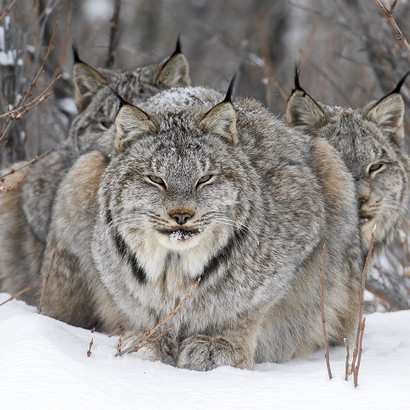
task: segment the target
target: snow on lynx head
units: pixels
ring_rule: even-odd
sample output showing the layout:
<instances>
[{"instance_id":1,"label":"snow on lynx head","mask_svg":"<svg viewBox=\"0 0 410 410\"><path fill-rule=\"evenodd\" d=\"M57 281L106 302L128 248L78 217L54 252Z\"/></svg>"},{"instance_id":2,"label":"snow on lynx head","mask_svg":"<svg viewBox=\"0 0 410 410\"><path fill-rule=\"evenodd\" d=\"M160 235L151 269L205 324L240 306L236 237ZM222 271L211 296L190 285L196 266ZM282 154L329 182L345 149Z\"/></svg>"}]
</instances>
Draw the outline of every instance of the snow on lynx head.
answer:
<instances>
[{"instance_id":1,"label":"snow on lynx head","mask_svg":"<svg viewBox=\"0 0 410 410\"><path fill-rule=\"evenodd\" d=\"M317 102L300 87L297 69L295 75L295 87L289 99L286 114L287 123L316 136L324 137L338 150L356 182L356 188L359 204L359 217L363 243L365 247L369 246L372 228L376 225L375 238L375 247L378 251L391 239L400 220L407 208L409 196L410 160L400 145L403 135L404 101L399 92L409 72L401 80L393 91L377 101L371 102L362 108L355 109L330 106Z\"/></svg>"}]
</instances>

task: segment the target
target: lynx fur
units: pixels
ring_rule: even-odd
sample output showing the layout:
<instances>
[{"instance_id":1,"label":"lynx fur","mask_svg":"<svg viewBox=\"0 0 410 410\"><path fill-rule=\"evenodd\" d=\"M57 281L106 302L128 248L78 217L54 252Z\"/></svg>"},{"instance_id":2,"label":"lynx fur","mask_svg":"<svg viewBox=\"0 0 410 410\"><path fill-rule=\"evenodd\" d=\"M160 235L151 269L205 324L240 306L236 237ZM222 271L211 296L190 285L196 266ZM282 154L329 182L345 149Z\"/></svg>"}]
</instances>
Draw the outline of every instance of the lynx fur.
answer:
<instances>
[{"instance_id":1,"label":"lynx fur","mask_svg":"<svg viewBox=\"0 0 410 410\"><path fill-rule=\"evenodd\" d=\"M44 297L44 313L78 326L96 326L109 332L121 323L129 330L128 345L138 338L144 328L151 329L171 312L200 277L200 285L167 325L173 329L147 347L144 356L183 368L206 371L226 364L251 369L255 362L272 361L279 362L312 352L323 344L320 304L320 281L323 243L329 247L325 285L328 334L331 343L342 343L352 332L359 303L361 252L354 181L335 149L322 138L314 138L287 127L254 100L237 98L234 102L213 90L196 87L165 91L136 106L122 101L115 123L100 138L112 144L111 152L94 151L80 157L64 178L57 193L42 271L43 279L51 272Z\"/></svg>"},{"instance_id":2,"label":"lynx fur","mask_svg":"<svg viewBox=\"0 0 410 410\"><path fill-rule=\"evenodd\" d=\"M375 239L375 251L379 252L392 238L401 219L407 208L409 197L410 159L400 145L403 135L404 102L399 90L408 74L407 73L392 92L377 101L371 102L363 108L354 109L325 105L314 100L300 87L297 69L295 79L295 87L288 102L286 117L287 123L312 135L325 138L337 149L355 180L359 206L360 226L365 253L369 245L372 230L376 224Z\"/></svg>"},{"instance_id":3,"label":"lynx fur","mask_svg":"<svg viewBox=\"0 0 410 410\"><path fill-rule=\"evenodd\" d=\"M77 51L74 50L75 61L73 68L73 78L76 102L80 111L79 115L73 120L67 140L63 144L30 168L24 184L8 192L0 193L0 223L2 227L0 234L0 290L15 293L39 279L41 257L46 241L55 195L62 178L79 156L98 147L104 151L100 139L101 134L111 125L115 118L117 104L115 99L102 85L108 85L117 89L132 102L137 103L145 100L162 90L173 87L184 87L190 84L188 63L180 48L179 40L175 52L168 58L159 64L153 64L126 72L103 69L95 69L79 59ZM22 296L23 299L32 304L38 303L38 295L33 291ZM4 186L13 186L19 175L13 175L5 179Z\"/></svg>"}]
</instances>

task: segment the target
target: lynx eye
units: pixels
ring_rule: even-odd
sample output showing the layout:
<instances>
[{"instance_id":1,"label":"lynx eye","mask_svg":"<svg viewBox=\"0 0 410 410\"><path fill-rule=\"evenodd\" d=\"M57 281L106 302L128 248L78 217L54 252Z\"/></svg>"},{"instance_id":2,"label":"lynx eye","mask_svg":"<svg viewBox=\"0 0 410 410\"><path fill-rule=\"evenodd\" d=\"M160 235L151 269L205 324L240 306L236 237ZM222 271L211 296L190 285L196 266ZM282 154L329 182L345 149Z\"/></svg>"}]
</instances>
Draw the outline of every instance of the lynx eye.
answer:
<instances>
[{"instance_id":1,"label":"lynx eye","mask_svg":"<svg viewBox=\"0 0 410 410\"><path fill-rule=\"evenodd\" d=\"M197 182L196 186L199 187L204 184L205 184L209 182L213 179L213 175L206 175L202 177L197 181Z\"/></svg>"},{"instance_id":2,"label":"lynx eye","mask_svg":"<svg viewBox=\"0 0 410 410\"><path fill-rule=\"evenodd\" d=\"M162 186L160 187L164 187L166 186L165 181L161 178L157 176L153 175L148 175L147 178L152 182L157 185Z\"/></svg>"},{"instance_id":3,"label":"lynx eye","mask_svg":"<svg viewBox=\"0 0 410 410\"><path fill-rule=\"evenodd\" d=\"M374 174L382 170L385 166L385 164L381 163L374 163L369 166L367 171L369 175Z\"/></svg>"}]
</instances>

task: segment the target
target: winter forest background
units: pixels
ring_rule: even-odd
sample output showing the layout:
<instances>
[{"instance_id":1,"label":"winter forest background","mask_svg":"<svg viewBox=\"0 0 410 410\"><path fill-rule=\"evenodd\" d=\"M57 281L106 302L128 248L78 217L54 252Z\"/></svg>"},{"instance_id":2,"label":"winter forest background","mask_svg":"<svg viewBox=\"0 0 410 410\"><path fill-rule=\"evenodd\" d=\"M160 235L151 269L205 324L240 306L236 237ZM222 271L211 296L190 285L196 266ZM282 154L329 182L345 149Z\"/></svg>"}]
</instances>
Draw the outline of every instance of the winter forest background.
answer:
<instances>
[{"instance_id":1,"label":"winter forest background","mask_svg":"<svg viewBox=\"0 0 410 410\"><path fill-rule=\"evenodd\" d=\"M128 70L138 66L161 61L173 52L177 36L181 36L182 50L189 61L192 84L208 86L224 91L232 75L239 70L239 80L235 94L259 99L278 115L283 116L292 86L295 62L301 65L301 86L317 100L329 104L359 107L390 92L410 66L410 53L405 38L410 38L410 5L408 0L384 0L385 10L374 0L339 0L330 2L323 0L120 0L84 0L80 1L50 0L0 0L0 169L20 160L29 161L62 141L67 135L70 123L76 113L71 80L72 55L71 44L76 41L82 59L92 66ZM394 242L368 274L366 300L367 311L391 311L410 308L410 222L407 216ZM406 105L406 150L410 153L410 79L401 89ZM16 104L22 108L19 115L10 115ZM400 28L404 38L398 38L393 24ZM51 38L53 46L47 58ZM45 59L44 71L40 67Z\"/></svg>"}]
</instances>

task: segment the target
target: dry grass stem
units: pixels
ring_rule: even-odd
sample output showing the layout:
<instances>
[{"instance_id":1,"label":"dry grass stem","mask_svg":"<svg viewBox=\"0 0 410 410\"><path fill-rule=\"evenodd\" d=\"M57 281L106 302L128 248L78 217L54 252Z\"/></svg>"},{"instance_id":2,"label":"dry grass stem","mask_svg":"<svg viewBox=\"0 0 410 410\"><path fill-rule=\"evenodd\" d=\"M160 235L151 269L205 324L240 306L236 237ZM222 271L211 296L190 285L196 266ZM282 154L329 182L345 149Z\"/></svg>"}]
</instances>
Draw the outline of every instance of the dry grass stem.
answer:
<instances>
[{"instance_id":1,"label":"dry grass stem","mask_svg":"<svg viewBox=\"0 0 410 410\"><path fill-rule=\"evenodd\" d=\"M6 6L1 15L0 16L0 21L1 21L10 13L11 9L13 6L16 0L11 0L13 1L9 4L11 5Z\"/></svg>"},{"instance_id":2,"label":"dry grass stem","mask_svg":"<svg viewBox=\"0 0 410 410\"><path fill-rule=\"evenodd\" d=\"M358 318L358 325L356 335L355 346L353 354L353 358L351 367L353 375L355 374L356 368L356 360L359 353L359 344L362 337L362 324L363 316L364 294L366 280L366 276L370 259L371 258L374 242L374 235L376 228L376 224L372 230L368 253L366 259L364 268L362 274L361 286L360 297L360 304Z\"/></svg>"},{"instance_id":3,"label":"dry grass stem","mask_svg":"<svg viewBox=\"0 0 410 410\"><path fill-rule=\"evenodd\" d=\"M366 317L364 317L362 322L361 329L360 340L359 344L357 362L357 366L355 367L354 376L354 387L357 387L358 385L358 377L361 360L362 350L363 334L364 336L365 323Z\"/></svg>"},{"instance_id":4,"label":"dry grass stem","mask_svg":"<svg viewBox=\"0 0 410 410\"><path fill-rule=\"evenodd\" d=\"M37 156L31 160L20 166L14 169L14 168L5 174L1 176L0 177L0 182L3 183L8 175L11 175L20 170L26 167L31 165L50 153L51 152L53 151L53 148L51 148L42 154Z\"/></svg>"},{"instance_id":5,"label":"dry grass stem","mask_svg":"<svg viewBox=\"0 0 410 410\"><path fill-rule=\"evenodd\" d=\"M233 367L237 367L241 365L241 364L247 360L248 359L244 356L240 361L233 365Z\"/></svg>"},{"instance_id":6,"label":"dry grass stem","mask_svg":"<svg viewBox=\"0 0 410 410\"><path fill-rule=\"evenodd\" d=\"M348 381L348 378L350 373L350 369L349 362L350 356L349 345L346 338L345 337L344 342L346 349L346 353L345 370L345 380Z\"/></svg>"},{"instance_id":7,"label":"dry grass stem","mask_svg":"<svg viewBox=\"0 0 410 410\"><path fill-rule=\"evenodd\" d=\"M333 378L331 370L329 356L329 350L327 334L326 329L325 315L324 298L324 281L325 277L326 261L327 249L325 243L323 246L322 269L321 267L321 298L320 302L322 319L323 331L324 340L325 346L325 356L327 369L329 377L329 381Z\"/></svg>"},{"instance_id":8,"label":"dry grass stem","mask_svg":"<svg viewBox=\"0 0 410 410\"><path fill-rule=\"evenodd\" d=\"M42 305L45 289L47 285L51 272L51 270L53 266L55 257L57 250L55 248L52 254L50 262L50 266L47 274L44 281L43 282L41 293L40 300L37 310L38 314L41 314L42 310Z\"/></svg>"},{"instance_id":9,"label":"dry grass stem","mask_svg":"<svg viewBox=\"0 0 410 410\"><path fill-rule=\"evenodd\" d=\"M121 355L122 339L122 334L121 336L120 334L119 339L117 346L117 351L116 356L120 356Z\"/></svg>"},{"instance_id":10,"label":"dry grass stem","mask_svg":"<svg viewBox=\"0 0 410 410\"><path fill-rule=\"evenodd\" d=\"M120 325L120 326L108 335L108 337L111 337L118 334L118 333L122 333L125 329L126 328L122 325Z\"/></svg>"},{"instance_id":11,"label":"dry grass stem","mask_svg":"<svg viewBox=\"0 0 410 410\"><path fill-rule=\"evenodd\" d=\"M8 299L1 303L0 302L0 306L1 306L11 301L30 290L38 286L39 284L39 282L36 282L26 287L26 288L15 294Z\"/></svg>"},{"instance_id":12,"label":"dry grass stem","mask_svg":"<svg viewBox=\"0 0 410 410\"><path fill-rule=\"evenodd\" d=\"M168 316L164 319L159 322L150 332L146 332L146 330L143 330L143 335L141 339L136 346L130 347L122 351L121 355L128 353L131 353L137 351L141 348L150 344L155 340L171 330L171 328L165 331L157 337L153 339L147 344L146 343L156 332L178 312L181 307L191 295L198 286L201 280L200 276L193 286L184 298Z\"/></svg>"},{"instance_id":13,"label":"dry grass stem","mask_svg":"<svg viewBox=\"0 0 410 410\"><path fill-rule=\"evenodd\" d=\"M400 29L397 24L394 17L394 9L397 3L397 0L394 0L389 9L378 0L374 0L375 3L386 17L392 26L395 31L395 36L406 48L409 53L410 53L410 45Z\"/></svg>"}]
</instances>

